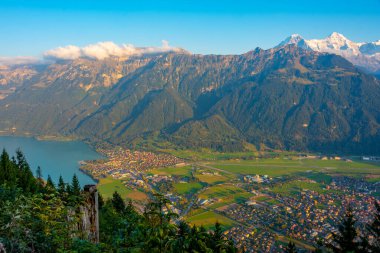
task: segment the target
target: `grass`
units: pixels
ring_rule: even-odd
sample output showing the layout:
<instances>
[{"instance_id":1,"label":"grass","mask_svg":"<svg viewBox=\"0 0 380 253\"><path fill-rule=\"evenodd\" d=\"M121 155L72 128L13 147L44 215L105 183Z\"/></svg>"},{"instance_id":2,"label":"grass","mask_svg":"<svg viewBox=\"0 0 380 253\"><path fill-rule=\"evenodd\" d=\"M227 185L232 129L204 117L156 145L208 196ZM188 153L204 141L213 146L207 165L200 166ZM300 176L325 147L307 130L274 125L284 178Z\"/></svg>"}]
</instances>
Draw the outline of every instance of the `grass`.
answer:
<instances>
[{"instance_id":1,"label":"grass","mask_svg":"<svg viewBox=\"0 0 380 253\"><path fill-rule=\"evenodd\" d=\"M203 212L187 218L187 221L193 225L199 226L203 226L207 229L212 229L214 226L216 222L220 222L223 228L223 229L227 229L231 227L235 224L235 222L228 218L222 215L216 213L212 211L207 211Z\"/></svg>"},{"instance_id":2,"label":"grass","mask_svg":"<svg viewBox=\"0 0 380 253\"><path fill-rule=\"evenodd\" d=\"M229 180L230 179L226 177L221 175L207 175L197 174L195 177L199 179L199 181L209 184L213 184L218 183L225 182Z\"/></svg>"},{"instance_id":3,"label":"grass","mask_svg":"<svg viewBox=\"0 0 380 253\"><path fill-rule=\"evenodd\" d=\"M139 191L134 191L130 193L126 195L126 197L133 200L140 201L144 201L148 200L148 198L147 194L144 193Z\"/></svg>"},{"instance_id":4,"label":"grass","mask_svg":"<svg viewBox=\"0 0 380 253\"><path fill-rule=\"evenodd\" d=\"M254 151L240 152L219 152L204 148L205 149L193 150L183 150L167 149L163 149L157 150L165 153L169 153L177 157L190 160L197 161L203 160L204 161L209 160L207 161L214 160L222 160L235 159L258 156L258 152L253 150Z\"/></svg>"},{"instance_id":5,"label":"grass","mask_svg":"<svg viewBox=\"0 0 380 253\"><path fill-rule=\"evenodd\" d=\"M213 167L227 171L232 173L246 175L253 175L257 174L262 175L267 175L272 177L276 177L291 174L302 172L308 170L310 170L310 168L295 167L278 167L266 166L260 167L260 165L256 165L254 164L250 165L232 164L224 165L226 164L212 164Z\"/></svg>"},{"instance_id":6,"label":"grass","mask_svg":"<svg viewBox=\"0 0 380 253\"><path fill-rule=\"evenodd\" d=\"M126 185L123 185L121 180L112 178L113 177L106 177L108 178L104 178L100 179L97 187L101 195L106 199L112 198L113 193L116 191L120 194L123 199L126 199L128 195L132 193L133 191L125 186Z\"/></svg>"},{"instance_id":7,"label":"grass","mask_svg":"<svg viewBox=\"0 0 380 253\"><path fill-rule=\"evenodd\" d=\"M199 195L199 198L204 199L215 199L219 200L215 203L209 206L209 208L214 209L230 203L240 203L245 202L248 198L252 196L252 194L240 188L233 185L224 184L222 185L218 185L212 186L210 187Z\"/></svg>"},{"instance_id":8,"label":"grass","mask_svg":"<svg viewBox=\"0 0 380 253\"><path fill-rule=\"evenodd\" d=\"M310 173L303 173L299 175L306 177L319 183L328 184L330 184L332 180L332 177L329 175L323 173L317 172L314 172Z\"/></svg>"},{"instance_id":9,"label":"grass","mask_svg":"<svg viewBox=\"0 0 380 253\"><path fill-rule=\"evenodd\" d=\"M331 177L328 176L337 174L355 177L363 177L377 175L380 177L380 164L369 163L357 161L349 162L338 160L303 159L301 160L290 160L278 158L272 159L240 160L233 160L217 161L209 164L210 166L232 173L246 175L258 174L261 175L268 175L274 177L303 173L307 171L310 172L320 172L314 175L312 173L307 177L311 176L313 180L320 182L323 181L327 182L331 181Z\"/></svg>"},{"instance_id":10,"label":"grass","mask_svg":"<svg viewBox=\"0 0 380 253\"><path fill-rule=\"evenodd\" d=\"M202 193L200 194L200 198L216 198L231 197L235 194L245 192L244 190L240 188L233 185L230 185L225 184L221 185L218 185L210 187Z\"/></svg>"},{"instance_id":11,"label":"grass","mask_svg":"<svg viewBox=\"0 0 380 253\"><path fill-rule=\"evenodd\" d=\"M370 177L366 178L366 181L374 183L379 182L380 182L380 176L373 176L375 177Z\"/></svg>"},{"instance_id":12,"label":"grass","mask_svg":"<svg viewBox=\"0 0 380 253\"><path fill-rule=\"evenodd\" d=\"M202 183L194 182L192 183L178 183L174 184L174 187L177 193L180 194L192 194L194 193L203 187Z\"/></svg>"},{"instance_id":13,"label":"grass","mask_svg":"<svg viewBox=\"0 0 380 253\"><path fill-rule=\"evenodd\" d=\"M297 180L293 180L280 185L278 185L272 188L272 192L287 195L293 195L299 193L301 190L306 189L322 193L326 191L322 188L321 184L308 182Z\"/></svg>"},{"instance_id":14,"label":"grass","mask_svg":"<svg viewBox=\"0 0 380 253\"><path fill-rule=\"evenodd\" d=\"M190 176L191 172L192 166L184 166L182 167L171 167L155 169L151 170L150 173L158 175L167 175L186 176Z\"/></svg>"},{"instance_id":15,"label":"grass","mask_svg":"<svg viewBox=\"0 0 380 253\"><path fill-rule=\"evenodd\" d=\"M255 198L254 199L259 202L264 202L269 205L271 206L273 205L277 205L281 203L275 199L272 198L267 196L259 196Z\"/></svg>"}]
</instances>

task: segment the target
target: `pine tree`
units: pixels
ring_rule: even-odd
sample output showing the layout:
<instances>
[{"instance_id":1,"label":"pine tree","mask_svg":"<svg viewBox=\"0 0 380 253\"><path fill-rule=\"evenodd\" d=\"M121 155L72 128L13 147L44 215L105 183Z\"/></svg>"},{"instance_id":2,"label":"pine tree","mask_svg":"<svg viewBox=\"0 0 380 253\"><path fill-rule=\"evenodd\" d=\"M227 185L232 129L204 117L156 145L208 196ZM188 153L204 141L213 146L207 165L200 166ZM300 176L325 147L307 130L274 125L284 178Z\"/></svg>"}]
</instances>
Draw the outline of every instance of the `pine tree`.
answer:
<instances>
[{"instance_id":1,"label":"pine tree","mask_svg":"<svg viewBox=\"0 0 380 253\"><path fill-rule=\"evenodd\" d=\"M55 189L55 185L53 181L50 176L49 174L48 176L46 184L46 188L47 187L51 189Z\"/></svg>"},{"instance_id":2,"label":"pine tree","mask_svg":"<svg viewBox=\"0 0 380 253\"><path fill-rule=\"evenodd\" d=\"M38 166L36 171L36 175L37 179L41 181L43 176L42 173L42 168L41 170L40 166Z\"/></svg>"},{"instance_id":3,"label":"pine tree","mask_svg":"<svg viewBox=\"0 0 380 253\"><path fill-rule=\"evenodd\" d=\"M66 189L67 197L71 199L72 195L72 189L70 184L66 184Z\"/></svg>"},{"instance_id":4,"label":"pine tree","mask_svg":"<svg viewBox=\"0 0 380 253\"><path fill-rule=\"evenodd\" d=\"M17 172L15 166L15 164L11 161L7 152L6 152L4 148L0 158L0 184L6 183L7 184L10 186L14 186L16 185L17 177Z\"/></svg>"},{"instance_id":5,"label":"pine tree","mask_svg":"<svg viewBox=\"0 0 380 253\"><path fill-rule=\"evenodd\" d=\"M57 186L59 194L62 195L66 192L65 183L61 175L60 175L58 183L58 188Z\"/></svg>"},{"instance_id":6,"label":"pine tree","mask_svg":"<svg viewBox=\"0 0 380 253\"><path fill-rule=\"evenodd\" d=\"M286 253L296 253L297 251L296 247L294 243L295 242L289 241L288 245L287 246L284 251Z\"/></svg>"},{"instance_id":7,"label":"pine tree","mask_svg":"<svg viewBox=\"0 0 380 253\"><path fill-rule=\"evenodd\" d=\"M373 222L368 226L368 230L369 234L373 237L373 239L370 243L369 247L372 251L373 252L380 252L380 202L379 202L375 200L375 204L374 202L375 208L375 212Z\"/></svg>"},{"instance_id":8,"label":"pine tree","mask_svg":"<svg viewBox=\"0 0 380 253\"><path fill-rule=\"evenodd\" d=\"M103 198L101 194L98 192L98 206L99 210L103 208L101 207L103 207L105 203Z\"/></svg>"},{"instance_id":9,"label":"pine tree","mask_svg":"<svg viewBox=\"0 0 380 253\"><path fill-rule=\"evenodd\" d=\"M327 247L338 253L345 252L360 252L360 243L358 243L358 234L355 227L356 221L354 218L353 213L351 207L349 207L346 212L341 224L338 228L339 233L333 233L333 238L332 243L328 244Z\"/></svg>"},{"instance_id":10,"label":"pine tree","mask_svg":"<svg viewBox=\"0 0 380 253\"><path fill-rule=\"evenodd\" d=\"M135 214L136 212L135 208L134 207L131 199L130 199L126 207L125 208L125 212L128 214Z\"/></svg>"},{"instance_id":11,"label":"pine tree","mask_svg":"<svg viewBox=\"0 0 380 253\"><path fill-rule=\"evenodd\" d=\"M116 190L113 194L112 200L112 204L115 210L119 213L124 213L125 209L125 204L122 198L118 192Z\"/></svg>"},{"instance_id":12,"label":"pine tree","mask_svg":"<svg viewBox=\"0 0 380 253\"><path fill-rule=\"evenodd\" d=\"M71 194L75 196L80 196L81 190L80 184L78 179L75 173L72 179L71 190Z\"/></svg>"},{"instance_id":13,"label":"pine tree","mask_svg":"<svg viewBox=\"0 0 380 253\"><path fill-rule=\"evenodd\" d=\"M18 169L18 186L23 189L25 193L35 192L37 189L36 179L34 177L29 165L26 160L25 156L24 155L20 149L16 149L16 158L14 162L17 165Z\"/></svg>"}]
</instances>

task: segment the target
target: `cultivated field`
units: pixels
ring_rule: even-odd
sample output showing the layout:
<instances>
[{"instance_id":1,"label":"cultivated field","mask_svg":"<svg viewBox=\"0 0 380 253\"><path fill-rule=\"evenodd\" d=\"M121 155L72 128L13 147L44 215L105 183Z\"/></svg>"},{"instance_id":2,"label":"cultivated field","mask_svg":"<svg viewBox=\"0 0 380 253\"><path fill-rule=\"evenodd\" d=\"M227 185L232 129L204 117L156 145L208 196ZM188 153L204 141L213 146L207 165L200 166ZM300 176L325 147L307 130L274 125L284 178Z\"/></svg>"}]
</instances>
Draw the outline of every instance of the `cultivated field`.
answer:
<instances>
[{"instance_id":1,"label":"cultivated field","mask_svg":"<svg viewBox=\"0 0 380 253\"><path fill-rule=\"evenodd\" d=\"M203 226L207 229L213 228L216 222L218 222L222 224L223 228L227 229L228 228L232 226L235 222L228 218L212 211L205 211L203 212L195 215L188 218L187 221L192 224L195 225L199 226Z\"/></svg>"}]
</instances>

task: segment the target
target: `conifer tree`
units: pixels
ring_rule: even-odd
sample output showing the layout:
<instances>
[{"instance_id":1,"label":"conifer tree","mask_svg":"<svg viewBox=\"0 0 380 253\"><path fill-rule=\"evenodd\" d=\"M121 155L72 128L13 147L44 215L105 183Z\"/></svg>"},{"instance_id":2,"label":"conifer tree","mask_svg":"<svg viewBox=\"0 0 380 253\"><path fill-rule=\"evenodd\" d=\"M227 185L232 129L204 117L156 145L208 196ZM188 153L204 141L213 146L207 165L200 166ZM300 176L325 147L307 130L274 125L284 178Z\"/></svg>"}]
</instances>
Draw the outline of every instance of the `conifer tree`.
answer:
<instances>
[{"instance_id":1,"label":"conifer tree","mask_svg":"<svg viewBox=\"0 0 380 253\"><path fill-rule=\"evenodd\" d=\"M101 209L103 208L101 207L103 207L105 203L103 198L101 194L98 192L98 208Z\"/></svg>"},{"instance_id":2,"label":"conifer tree","mask_svg":"<svg viewBox=\"0 0 380 253\"><path fill-rule=\"evenodd\" d=\"M7 153L4 148L3 151L0 157L0 184L6 183L7 184L10 186L15 186L16 184L17 175L16 170L14 163L10 160L8 153Z\"/></svg>"},{"instance_id":3,"label":"conifer tree","mask_svg":"<svg viewBox=\"0 0 380 253\"><path fill-rule=\"evenodd\" d=\"M127 214L131 214L136 212L135 207L134 207L131 199L129 199L128 203L125 209Z\"/></svg>"},{"instance_id":4,"label":"conifer tree","mask_svg":"<svg viewBox=\"0 0 380 253\"><path fill-rule=\"evenodd\" d=\"M53 181L50 176L49 174L48 176L46 186L47 187L53 189L55 189L55 185Z\"/></svg>"},{"instance_id":5,"label":"conifer tree","mask_svg":"<svg viewBox=\"0 0 380 253\"><path fill-rule=\"evenodd\" d=\"M368 231L369 233L373 238L369 245L369 249L373 251L371 252L380 252L380 204L376 199L374 204L375 206L375 211L374 218L372 222L368 227Z\"/></svg>"},{"instance_id":6,"label":"conifer tree","mask_svg":"<svg viewBox=\"0 0 380 253\"><path fill-rule=\"evenodd\" d=\"M25 193L34 192L37 190L36 180L35 179L29 165L26 160L25 156L24 155L20 149L16 149L16 158L14 163L17 165L18 169L18 186L23 189Z\"/></svg>"},{"instance_id":7,"label":"conifer tree","mask_svg":"<svg viewBox=\"0 0 380 253\"><path fill-rule=\"evenodd\" d=\"M36 171L36 175L37 179L41 181L43 176L42 173L42 168L41 170L40 166L38 166Z\"/></svg>"},{"instance_id":8,"label":"conifer tree","mask_svg":"<svg viewBox=\"0 0 380 253\"><path fill-rule=\"evenodd\" d=\"M124 213L125 209L125 204L122 198L118 192L116 190L113 194L112 200L112 204L115 210L119 213Z\"/></svg>"},{"instance_id":9,"label":"conifer tree","mask_svg":"<svg viewBox=\"0 0 380 253\"><path fill-rule=\"evenodd\" d=\"M70 184L66 184L66 192L68 195L72 195L72 188Z\"/></svg>"},{"instance_id":10,"label":"conifer tree","mask_svg":"<svg viewBox=\"0 0 380 253\"><path fill-rule=\"evenodd\" d=\"M60 175L58 183L58 185L57 189L60 195L62 195L66 192L65 183L61 175Z\"/></svg>"},{"instance_id":11,"label":"conifer tree","mask_svg":"<svg viewBox=\"0 0 380 253\"><path fill-rule=\"evenodd\" d=\"M286 253L296 253L297 251L296 247L294 243L295 242L289 241L288 245L287 246L284 251Z\"/></svg>"},{"instance_id":12,"label":"conifer tree","mask_svg":"<svg viewBox=\"0 0 380 253\"><path fill-rule=\"evenodd\" d=\"M358 234L355 227L356 221L353 215L352 209L353 208L349 207L346 212L341 224L339 225L338 229L338 233L333 233L332 243L328 244L327 247L338 253L345 252L360 252L360 244L358 241Z\"/></svg>"},{"instance_id":13,"label":"conifer tree","mask_svg":"<svg viewBox=\"0 0 380 253\"><path fill-rule=\"evenodd\" d=\"M75 173L72 179L71 190L71 194L75 196L80 196L81 189L79 181L76 175Z\"/></svg>"}]
</instances>

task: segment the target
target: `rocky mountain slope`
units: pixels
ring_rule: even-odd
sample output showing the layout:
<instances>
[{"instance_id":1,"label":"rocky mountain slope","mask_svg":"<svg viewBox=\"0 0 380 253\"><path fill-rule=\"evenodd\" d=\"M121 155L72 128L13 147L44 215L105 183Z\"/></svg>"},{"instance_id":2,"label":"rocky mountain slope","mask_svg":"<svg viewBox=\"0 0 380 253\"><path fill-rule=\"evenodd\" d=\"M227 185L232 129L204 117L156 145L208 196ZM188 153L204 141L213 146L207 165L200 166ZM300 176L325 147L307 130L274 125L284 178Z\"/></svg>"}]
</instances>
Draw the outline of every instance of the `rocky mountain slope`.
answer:
<instances>
[{"instance_id":1,"label":"rocky mountain slope","mask_svg":"<svg viewBox=\"0 0 380 253\"><path fill-rule=\"evenodd\" d=\"M340 56L308 50L293 44L284 43L281 47L267 50L257 49L242 55L195 55L183 52L171 52L139 56L122 59L115 57L96 59L81 58L56 62L43 67L36 68L36 72L13 93L0 101L0 130L4 134L9 133L39 135L68 135L91 140L99 140L126 145L136 145L140 143L163 142L187 148L206 147L218 150L243 150L248 142L258 146L264 144L272 148L319 151L337 153L380 154L380 81L373 76L365 73Z\"/></svg>"}]
</instances>

